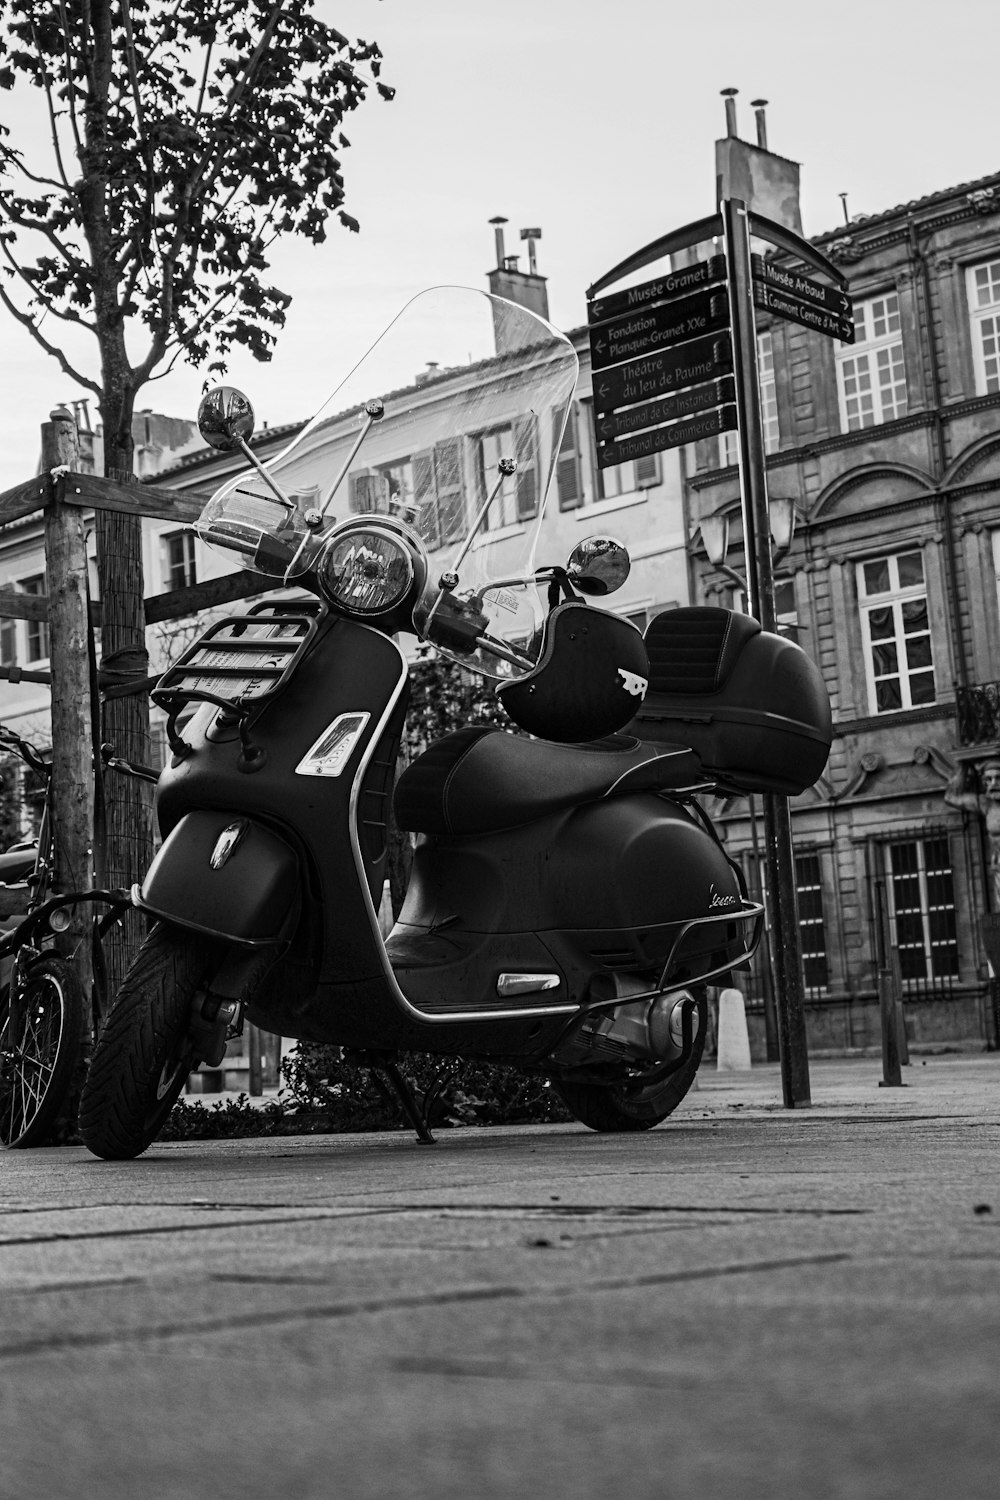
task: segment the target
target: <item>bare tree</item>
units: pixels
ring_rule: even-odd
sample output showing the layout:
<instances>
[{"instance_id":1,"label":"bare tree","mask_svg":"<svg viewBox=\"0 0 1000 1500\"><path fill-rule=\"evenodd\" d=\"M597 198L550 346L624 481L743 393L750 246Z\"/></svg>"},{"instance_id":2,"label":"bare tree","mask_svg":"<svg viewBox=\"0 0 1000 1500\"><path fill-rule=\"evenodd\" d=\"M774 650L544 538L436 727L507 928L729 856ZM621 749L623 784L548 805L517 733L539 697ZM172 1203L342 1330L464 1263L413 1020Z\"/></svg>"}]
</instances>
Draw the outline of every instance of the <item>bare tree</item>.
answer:
<instances>
[{"instance_id":1,"label":"bare tree","mask_svg":"<svg viewBox=\"0 0 1000 1500\"><path fill-rule=\"evenodd\" d=\"M97 397L103 425L106 476L118 479L132 474L132 418L138 390L182 359L220 374L230 349L242 345L260 360L269 358L291 297L267 281L269 249L280 235L299 234L320 244L333 217L351 231L359 225L344 209L342 122L373 90L390 99L393 91L378 80L381 56L377 43L347 38L314 15L314 0L5 0L0 12L0 88L33 98L47 127L22 139L0 122L0 302L70 378ZM140 519L135 515L101 511L97 518L103 661L140 677L146 671ZM129 884L149 860L151 831L148 810L130 782L116 782L109 820L110 879ZM148 713L145 700L132 695L108 700L104 733L128 759L148 758ZM96 361L77 354L81 334L94 337Z\"/></svg>"}]
</instances>

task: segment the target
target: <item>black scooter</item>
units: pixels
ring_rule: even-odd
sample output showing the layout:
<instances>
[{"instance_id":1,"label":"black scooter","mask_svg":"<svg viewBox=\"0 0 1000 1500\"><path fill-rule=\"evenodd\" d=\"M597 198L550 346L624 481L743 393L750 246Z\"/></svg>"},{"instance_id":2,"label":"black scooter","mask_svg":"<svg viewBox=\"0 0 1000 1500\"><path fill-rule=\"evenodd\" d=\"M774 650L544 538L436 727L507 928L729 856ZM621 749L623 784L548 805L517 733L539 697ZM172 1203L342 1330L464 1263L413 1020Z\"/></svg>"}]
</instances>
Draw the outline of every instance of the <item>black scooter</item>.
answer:
<instances>
[{"instance_id":1,"label":"black scooter","mask_svg":"<svg viewBox=\"0 0 1000 1500\"><path fill-rule=\"evenodd\" d=\"M214 625L163 677L152 695L166 713L171 759L156 789L162 845L133 901L157 921L126 976L95 1047L79 1115L84 1143L102 1158L132 1158L153 1142L196 1063L218 1064L245 1017L271 1033L347 1047L393 1082L421 1141L432 1136L398 1063L409 1052L504 1060L547 1075L575 1117L596 1130L645 1130L670 1115L692 1084L706 1036L706 986L748 962L763 918L695 796L711 789L800 791L820 774L830 746L830 710L818 671L799 648L727 609L671 609L641 633L592 601L623 581L628 555L609 537L581 543L566 566L527 566L576 380L576 358L567 340L525 310L476 292L441 288L416 300L287 450L265 468L249 444L253 418L247 399L228 387L206 396L199 416L206 441L247 460L206 507L197 533L274 581L275 595ZM463 667L489 675L510 718L528 734L467 726L428 746L393 784L410 680L397 632L414 633ZM388 356L429 310L437 324L459 300L485 322L492 344L484 359L440 382L402 383ZM417 835L411 878L399 919L384 938L379 920L393 805L396 825ZM525 473L531 477L536 516L523 526ZM360 399L379 376L385 399Z\"/></svg>"}]
</instances>

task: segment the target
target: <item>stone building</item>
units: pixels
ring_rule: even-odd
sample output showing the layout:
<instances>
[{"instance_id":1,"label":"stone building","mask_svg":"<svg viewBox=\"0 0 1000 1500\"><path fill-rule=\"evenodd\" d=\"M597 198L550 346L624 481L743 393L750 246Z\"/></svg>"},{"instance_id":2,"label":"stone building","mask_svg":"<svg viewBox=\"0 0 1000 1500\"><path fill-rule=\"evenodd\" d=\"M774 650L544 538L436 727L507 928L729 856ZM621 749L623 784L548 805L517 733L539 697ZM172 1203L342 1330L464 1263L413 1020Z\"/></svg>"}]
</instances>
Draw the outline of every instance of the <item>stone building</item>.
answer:
<instances>
[{"instance_id":1,"label":"stone building","mask_svg":"<svg viewBox=\"0 0 1000 1500\"><path fill-rule=\"evenodd\" d=\"M758 314L757 329L769 496L795 502L795 535L775 564L779 620L822 667L834 707L835 737L825 777L792 805L810 1049L871 1047L880 1041L875 972L880 955L897 968L910 1042L997 1046L997 1019L981 918L1000 907L988 870L991 851L1000 859L1000 803L990 818L983 768L1000 747L1000 173L851 221L811 241L848 276L857 333L853 344L836 342L794 323ZM687 449L685 489L695 602L742 605L735 580L708 560L701 528L717 538L729 521L728 567L740 569L742 544L734 433ZM753 809L744 798L719 808L730 845L759 889ZM750 977L751 1010L762 1008L766 978L761 964ZM760 244L778 267L809 271Z\"/></svg>"}]
</instances>

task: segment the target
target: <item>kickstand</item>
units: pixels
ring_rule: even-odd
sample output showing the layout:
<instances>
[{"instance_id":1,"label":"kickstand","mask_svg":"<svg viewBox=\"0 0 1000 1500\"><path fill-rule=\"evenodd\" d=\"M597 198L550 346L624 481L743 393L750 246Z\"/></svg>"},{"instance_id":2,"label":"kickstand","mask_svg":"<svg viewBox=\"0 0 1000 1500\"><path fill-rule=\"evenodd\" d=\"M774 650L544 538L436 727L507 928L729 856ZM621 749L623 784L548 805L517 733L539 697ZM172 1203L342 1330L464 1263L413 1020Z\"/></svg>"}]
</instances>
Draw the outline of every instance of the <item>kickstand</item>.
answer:
<instances>
[{"instance_id":1,"label":"kickstand","mask_svg":"<svg viewBox=\"0 0 1000 1500\"><path fill-rule=\"evenodd\" d=\"M407 1117L416 1132L419 1144L428 1145L437 1143L429 1127L428 1118L429 1105L434 1101L429 1096L422 1111L418 1105L408 1082L399 1069L396 1062L380 1059L369 1064L374 1071L383 1073L392 1085Z\"/></svg>"}]
</instances>

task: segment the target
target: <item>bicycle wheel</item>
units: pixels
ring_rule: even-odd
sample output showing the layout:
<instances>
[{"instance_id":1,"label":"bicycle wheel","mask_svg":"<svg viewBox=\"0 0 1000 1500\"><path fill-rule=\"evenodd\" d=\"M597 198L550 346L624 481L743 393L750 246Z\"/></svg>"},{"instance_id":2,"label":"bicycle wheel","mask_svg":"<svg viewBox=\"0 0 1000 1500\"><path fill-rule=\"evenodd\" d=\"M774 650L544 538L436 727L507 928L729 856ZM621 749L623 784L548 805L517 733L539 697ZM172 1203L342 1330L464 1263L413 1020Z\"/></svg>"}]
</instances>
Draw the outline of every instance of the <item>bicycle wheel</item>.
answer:
<instances>
[{"instance_id":1,"label":"bicycle wheel","mask_svg":"<svg viewBox=\"0 0 1000 1500\"><path fill-rule=\"evenodd\" d=\"M42 1145L68 1094L82 1045L86 1004L82 986L71 965L57 954L45 954L31 965L19 995L8 986L0 995L0 1142L9 1149Z\"/></svg>"}]
</instances>

